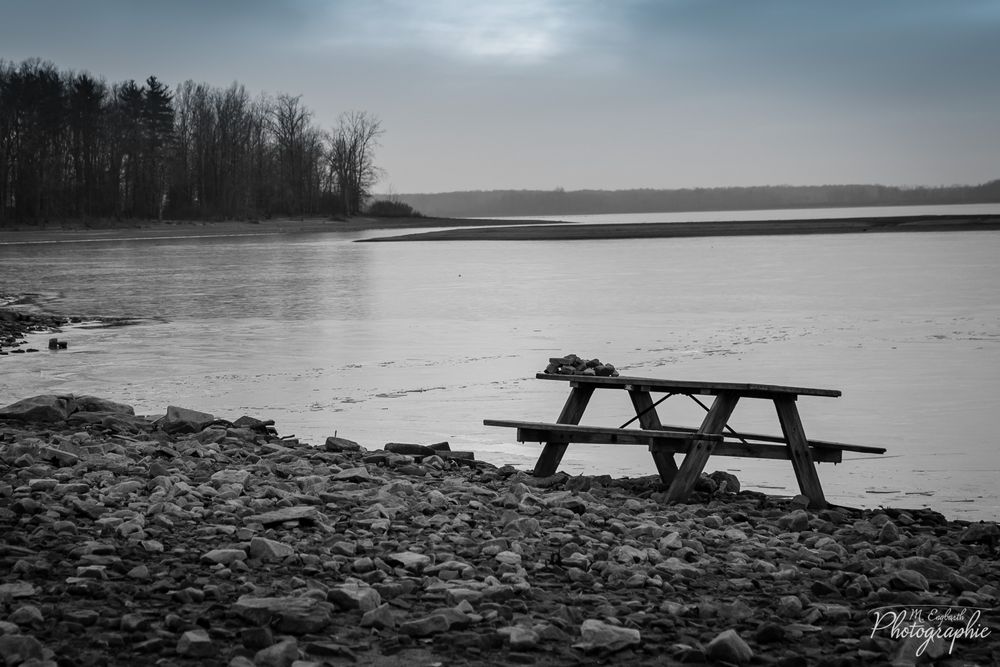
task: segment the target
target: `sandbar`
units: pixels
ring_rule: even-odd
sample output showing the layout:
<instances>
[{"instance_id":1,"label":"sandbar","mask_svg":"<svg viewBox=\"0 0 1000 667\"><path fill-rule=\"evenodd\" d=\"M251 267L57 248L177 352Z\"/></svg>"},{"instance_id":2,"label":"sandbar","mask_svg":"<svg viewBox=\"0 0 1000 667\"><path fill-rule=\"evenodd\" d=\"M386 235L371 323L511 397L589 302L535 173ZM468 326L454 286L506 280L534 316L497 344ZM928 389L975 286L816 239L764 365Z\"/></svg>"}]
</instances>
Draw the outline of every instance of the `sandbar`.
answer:
<instances>
[{"instance_id":1,"label":"sandbar","mask_svg":"<svg viewBox=\"0 0 1000 667\"><path fill-rule=\"evenodd\" d=\"M451 229L368 239L362 240L366 242L407 241L503 240L586 240L761 235L822 234L904 232L1000 230L1000 215L946 216L914 216L746 221L713 221L670 223L524 224Z\"/></svg>"}]
</instances>

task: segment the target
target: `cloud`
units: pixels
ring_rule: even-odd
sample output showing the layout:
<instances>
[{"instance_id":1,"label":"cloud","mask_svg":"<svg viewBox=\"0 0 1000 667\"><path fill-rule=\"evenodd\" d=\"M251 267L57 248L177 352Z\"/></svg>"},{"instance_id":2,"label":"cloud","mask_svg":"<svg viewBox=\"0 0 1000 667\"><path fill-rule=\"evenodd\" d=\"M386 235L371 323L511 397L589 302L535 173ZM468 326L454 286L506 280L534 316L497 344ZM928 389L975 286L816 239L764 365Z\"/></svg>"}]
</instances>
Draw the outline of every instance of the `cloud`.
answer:
<instances>
[{"instance_id":1,"label":"cloud","mask_svg":"<svg viewBox=\"0 0 1000 667\"><path fill-rule=\"evenodd\" d=\"M334 5L331 16L335 20L328 43L335 46L375 51L413 51L477 63L498 63L516 65L539 64L561 55L574 46L582 24L586 23L585 3L568 0L436 0L424 2L409 2L405 0L381 0L367 3L348 2Z\"/></svg>"}]
</instances>

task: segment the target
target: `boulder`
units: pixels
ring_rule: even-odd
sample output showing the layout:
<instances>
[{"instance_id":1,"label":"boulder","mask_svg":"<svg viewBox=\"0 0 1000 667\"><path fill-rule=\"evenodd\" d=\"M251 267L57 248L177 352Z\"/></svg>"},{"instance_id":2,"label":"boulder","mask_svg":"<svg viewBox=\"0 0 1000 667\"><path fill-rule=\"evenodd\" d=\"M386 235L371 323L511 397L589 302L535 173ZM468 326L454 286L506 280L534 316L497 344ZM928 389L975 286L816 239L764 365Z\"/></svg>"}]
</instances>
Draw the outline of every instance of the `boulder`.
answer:
<instances>
[{"instance_id":1,"label":"boulder","mask_svg":"<svg viewBox=\"0 0 1000 667\"><path fill-rule=\"evenodd\" d=\"M38 640L31 636L16 634L5 634L0 637L0 660L4 660L6 665L19 665L30 660L42 660L44 656L43 646Z\"/></svg>"},{"instance_id":2,"label":"boulder","mask_svg":"<svg viewBox=\"0 0 1000 667\"><path fill-rule=\"evenodd\" d=\"M299 652L297 639L293 638L287 638L273 645L262 649L257 652L254 657L253 664L257 667L290 667L298 658Z\"/></svg>"},{"instance_id":3,"label":"boulder","mask_svg":"<svg viewBox=\"0 0 1000 667\"><path fill-rule=\"evenodd\" d=\"M395 443L391 442L384 445L384 450L390 452L418 457L433 456L437 454L436 450L424 445L407 443Z\"/></svg>"},{"instance_id":4,"label":"boulder","mask_svg":"<svg viewBox=\"0 0 1000 667\"><path fill-rule=\"evenodd\" d=\"M174 406L168 406L167 413L159 423L161 429L166 432L172 434L199 432L214 421L215 417L211 414Z\"/></svg>"},{"instance_id":5,"label":"boulder","mask_svg":"<svg viewBox=\"0 0 1000 667\"><path fill-rule=\"evenodd\" d=\"M299 634L318 632L328 626L332 618L333 606L327 602L310 597L255 597L244 594L233 604L232 611L245 620L263 626L276 622L275 626L278 631Z\"/></svg>"},{"instance_id":6,"label":"boulder","mask_svg":"<svg viewBox=\"0 0 1000 667\"><path fill-rule=\"evenodd\" d=\"M65 421L74 410L74 404L73 397L69 395L40 395L19 401L0 409L0 419L5 419L36 422L54 422Z\"/></svg>"},{"instance_id":7,"label":"boulder","mask_svg":"<svg viewBox=\"0 0 1000 667\"><path fill-rule=\"evenodd\" d=\"M266 526L292 521L296 521L317 524L322 524L322 515L315 507L309 506L291 506L293 507L282 508L249 517L245 520L249 523L260 523Z\"/></svg>"},{"instance_id":8,"label":"boulder","mask_svg":"<svg viewBox=\"0 0 1000 667\"><path fill-rule=\"evenodd\" d=\"M178 655L194 657L209 657L213 655L217 652L217 648L214 644L207 631L200 629L184 632L178 641L176 649Z\"/></svg>"},{"instance_id":9,"label":"boulder","mask_svg":"<svg viewBox=\"0 0 1000 667\"><path fill-rule=\"evenodd\" d=\"M581 624L580 629L582 642L574 645L575 648L581 648L588 651L595 650L612 652L624 649L631 646L638 646L641 642L640 630L610 624L596 619L587 619Z\"/></svg>"},{"instance_id":10,"label":"boulder","mask_svg":"<svg viewBox=\"0 0 1000 667\"><path fill-rule=\"evenodd\" d=\"M253 537L250 542L248 549L250 557L265 561L274 560L280 560L292 555L296 552L293 547L280 542L261 537Z\"/></svg>"},{"instance_id":11,"label":"boulder","mask_svg":"<svg viewBox=\"0 0 1000 667\"><path fill-rule=\"evenodd\" d=\"M707 475L717 483L717 491L721 493L738 493L741 488L740 482L736 476L730 473L723 471L714 471Z\"/></svg>"},{"instance_id":12,"label":"boulder","mask_svg":"<svg viewBox=\"0 0 1000 667\"><path fill-rule=\"evenodd\" d=\"M331 436L326 439L324 446L325 451L336 453L360 451L362 448L359 443L348 439Z\"/></svg>"},{"instance_id":13,"label":"boulder","mask_svg":"<svg viewBox=\"0 0 1000 667\"><path fill-rule=\"evenodd\" d=\"M898 560L897 565L902 569L906 569L915 571L923 575L928 581L941 582L947 582L952 576L957 574L953 569L939 562L926 557L918 556L912 556Z\"/></svg>"},{"instance_id":14,"label":"boulder","mask_svg":"<svg viewBox=\"0 0 1000 667\"><path fill-rule=\"evenodd\" d=\"M349 580L330 589L327 595L327 599L342 609L358 609L364 612L372 611L382 604L382 599L377 590L362 582L355 580Z\"/></svg>"},{"instance_id":15,"label":"boulder","mask_svg":"<svg viewBox=\"0 0 1000 667\"><path fill-rule=\"evenodd\" d=\"M716 636L706 647L706 655L713 660L737 664L746 664L753 658L753 651L735 630L729 629Z\"/></svg>"},{"instance_id":16,"label":"boulder","mask_svg":"<svg viewBox=\"0 0 1000 667\"><path fill-rule=\"evenodd\" d=\"M89 395L78 395L73 397L77 412L99 412L134 416L135 412L132 406Z\"/></svg>"}]
</instances>

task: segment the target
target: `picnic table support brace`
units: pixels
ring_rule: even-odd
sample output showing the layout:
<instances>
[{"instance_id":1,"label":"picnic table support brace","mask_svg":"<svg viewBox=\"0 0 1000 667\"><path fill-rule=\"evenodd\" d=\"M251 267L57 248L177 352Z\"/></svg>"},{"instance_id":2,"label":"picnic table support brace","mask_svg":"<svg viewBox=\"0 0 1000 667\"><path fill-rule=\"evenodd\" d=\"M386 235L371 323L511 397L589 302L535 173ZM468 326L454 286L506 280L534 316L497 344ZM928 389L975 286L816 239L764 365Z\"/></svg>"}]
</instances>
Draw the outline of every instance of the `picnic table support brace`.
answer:
<instances>
[{"instance_id":1,"label":"picnic table support brace","mask_svg":"<svg viewBox=\"0 0 1000 667\"><path fill-rule=\"evenodd\" d=\"M556 423L578 425L594 391L594 387L584 386L576 386L571 388L570 394L558 418ZM546 442L534 468L533 475L537 477L546 477L554 475L569 444L564 442Z\"/></svg>"},{"instance_id":2,"label":"picnic table support brace","mask_svg":"<svg viewBox=\"0 0 1000 667\"><path fill-rule=\"evenodd\" d=\"M648 430L664 430L660 421L649 392L630 388L629 394L641 427ZM678 468L671 452L657 450L651 447L650 452L663 484L670 485L678 473Z\"/></svg>"},{"instance_id":3,"label":"picnic table support brace","mask_svg":"<svg viewBox=\"0 0 1000 667\"><path fill-rule=\"evenodd\" d=\"M695 439L683 460L677 474L667 492L667 502L684 501L693 490L715 446L713 440ZM738 402L739 394L728 392L723 392L718 394L703 422L698 432L704 434L716 434L721 433Z\"/></svg>"},{"instance_id":4,"label":"picnic table support brace","mask_svg":"<svg viewBox=\"0 0 1000 667\"><path fill-rule=\"evenodd\" d=\"M789 455L801 493L810 499L809 507L815 509L822 509L827 507L826 501L795 402L793 398L774 399L774 402L784 438L785 438Z\"/></svg>"}]
</instances>

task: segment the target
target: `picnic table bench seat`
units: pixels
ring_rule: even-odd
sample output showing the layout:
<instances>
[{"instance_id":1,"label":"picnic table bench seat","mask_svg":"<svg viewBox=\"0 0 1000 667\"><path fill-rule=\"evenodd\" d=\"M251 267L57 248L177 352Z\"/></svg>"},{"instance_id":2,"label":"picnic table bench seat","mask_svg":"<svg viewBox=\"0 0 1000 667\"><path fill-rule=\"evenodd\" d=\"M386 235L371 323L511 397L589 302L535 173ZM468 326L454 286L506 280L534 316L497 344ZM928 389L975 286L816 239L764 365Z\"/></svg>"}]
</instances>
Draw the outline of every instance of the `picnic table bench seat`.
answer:
<instances>
[{"instance_id":1,"label":"picnic table bench seat","mask_svg":"<svg viewBox=\"0 0 1000 667\"><path fill-rule=\"evenodd\" d=\"M744 433L738 435L698 434L695 428L663 425L661 430L628 429L526 421L485 419L483 425L518 429L516 438L519 442L638 445L648 446L652 450L658 450L676 454L685 454L695 439L716 442L712 455L788 460L790 456L784 439L778 436ZM864 446L816 440L808 440L810 451L815 462L841 463L843 451L875 454L885 454L885 448Z\"/></svg>"}]
</instances>

